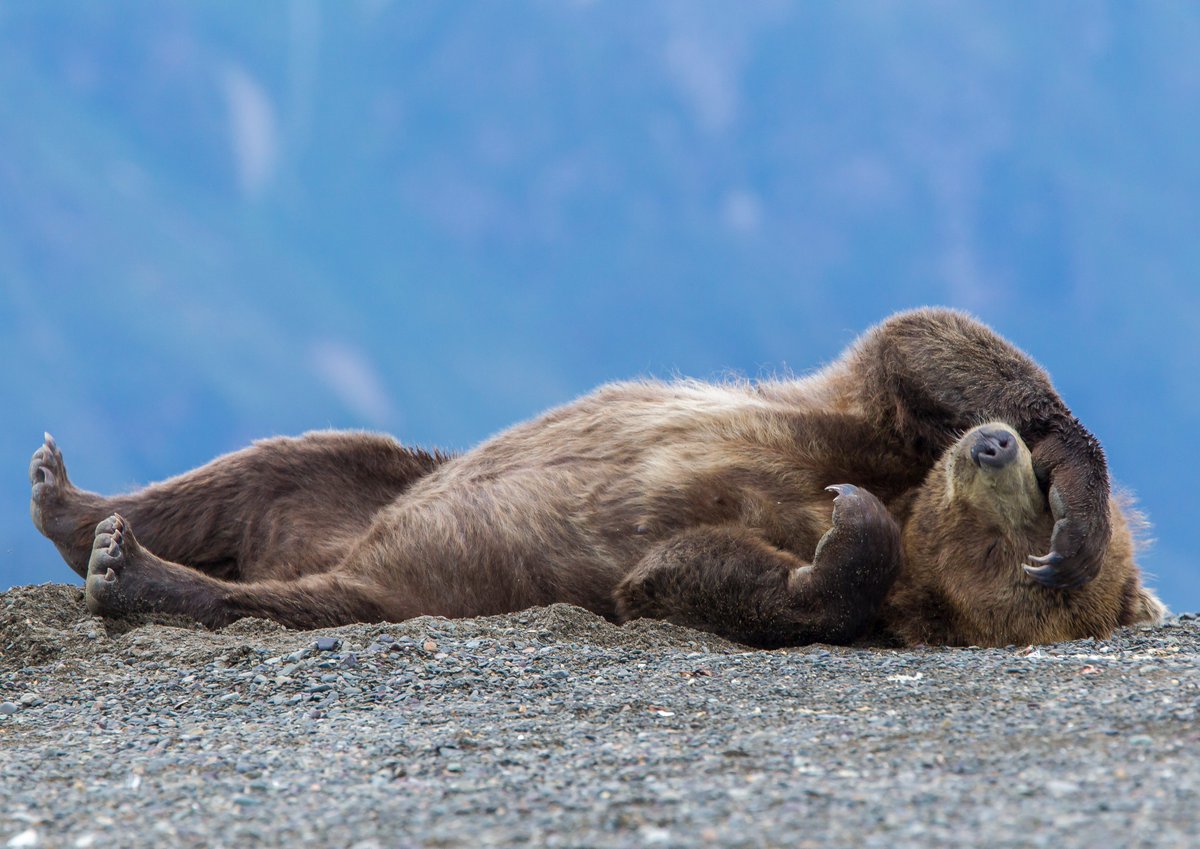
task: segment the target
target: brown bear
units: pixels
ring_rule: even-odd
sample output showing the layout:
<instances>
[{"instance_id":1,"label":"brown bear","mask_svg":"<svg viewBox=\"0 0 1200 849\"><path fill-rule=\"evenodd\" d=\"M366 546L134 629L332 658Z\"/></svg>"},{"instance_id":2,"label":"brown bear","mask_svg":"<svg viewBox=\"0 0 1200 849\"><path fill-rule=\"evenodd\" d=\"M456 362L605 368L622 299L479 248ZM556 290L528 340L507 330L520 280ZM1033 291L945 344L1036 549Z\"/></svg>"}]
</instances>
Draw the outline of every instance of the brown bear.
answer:
<instances>
[{"instance_id":1,"label":"brown bear","mask_svg":"<svg viewBox=\"0 0 1200 849\"><path fill-rule=\"evenodd\" d=\"M971 317L946 309L922 309L895 315L865 334L835 362L808 377L757 383L617 382L501 433L458 457L421 451L376 434L325 432L267 440L134 494L102 498L71 485L60 452L49 435L31 463L33 521L85 580L88 605L100 615L156 611L188 615L216 628L243 616L267 617L300 629L434 614L455 617L495 614L556 602L575 603L617 622L646 615L713 632L758 647L887 639L909 644L1021 644L1107 636L1115 626L1160 620L1166 609L1140 582L1128 508L1111 495L1104 453L1031 359Z\"/></svg>"}]
</instances>

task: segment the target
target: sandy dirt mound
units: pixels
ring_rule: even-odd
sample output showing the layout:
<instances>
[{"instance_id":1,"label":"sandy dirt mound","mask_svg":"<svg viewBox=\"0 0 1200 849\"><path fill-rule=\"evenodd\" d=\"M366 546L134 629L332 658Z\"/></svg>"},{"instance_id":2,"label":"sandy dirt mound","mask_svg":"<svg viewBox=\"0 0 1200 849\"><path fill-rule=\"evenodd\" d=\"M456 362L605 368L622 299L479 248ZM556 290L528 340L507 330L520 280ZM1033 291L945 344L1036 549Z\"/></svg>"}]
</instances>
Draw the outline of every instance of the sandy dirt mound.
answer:
<instances>
[{"instance_id":1,"label":"sandy dirt mound","mask_svg":"<svg viewBox=\"0 0 1200 849\"><path fill-rule=\"evenodd\" d=\"M0 663L9 668L37 665L68 656L83 658L113 649L113 640L120 646L135 646L137 657L175 658L187 663L201 663L253 638L261 645L281 647L295 642L299 633L267 620L243 619L215 632L182 617L149 615L120 619L96 618L85 606L82 587L58 584L44 584L11 589L0 597ZM369 643L382 633L413 638L446 633L463 640L534 635L548 641L612 648L736 651L745 650L715 636L666 623L642 620L619 627L581 608L563 603L506 615L460 620L424 616L404 623L362 624L311 632Z\"/></svg>"}]
</instances>

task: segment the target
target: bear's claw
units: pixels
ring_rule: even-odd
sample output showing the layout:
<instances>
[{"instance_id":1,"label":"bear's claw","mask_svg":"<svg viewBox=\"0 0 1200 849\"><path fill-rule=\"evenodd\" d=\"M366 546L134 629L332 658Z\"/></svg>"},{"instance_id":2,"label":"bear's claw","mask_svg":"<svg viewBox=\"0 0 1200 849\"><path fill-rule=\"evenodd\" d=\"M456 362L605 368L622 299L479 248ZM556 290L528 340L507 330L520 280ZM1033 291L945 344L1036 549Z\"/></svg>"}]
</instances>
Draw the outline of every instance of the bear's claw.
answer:
<instances>
[{"instance_id":1,"label":"bear's claw","mask_svg":"<svg viewBox=\"0 0 1200 849\"><path fill-rule=\"evenodd\" d=\"M1028 555L1028 563L1023 565L1025 572L1037 583L1053 589L1077 589L1095 578L1101 567L1100 560L1089 560L1085 555L1086 548L1085 543L1089 537L1095 535L1094 527L1086 525L1069 515L1065 501L1057 488L1052 486L1048 496L1052 515L1056 519L1050 542L1050 551L1043 556Z\"/></svg>"},{"instance_id":2,"label":"bear's claw","mask_svg":"<svg viewBox=\"0 0 1200 849\"><path fill-rule=\"evenodd\" d=\"M1047 493L1050 512L1055 521L1050 540L1049 552L1040 556L1030 554L1022 568L1034 581L1049 588L1064 590L1079 588L1093 580L1102 568L1102 558L1109 533L1107 518L1103 521L1071 509L1060 485L1052 482Z\"/></svg>"}]
</instances>

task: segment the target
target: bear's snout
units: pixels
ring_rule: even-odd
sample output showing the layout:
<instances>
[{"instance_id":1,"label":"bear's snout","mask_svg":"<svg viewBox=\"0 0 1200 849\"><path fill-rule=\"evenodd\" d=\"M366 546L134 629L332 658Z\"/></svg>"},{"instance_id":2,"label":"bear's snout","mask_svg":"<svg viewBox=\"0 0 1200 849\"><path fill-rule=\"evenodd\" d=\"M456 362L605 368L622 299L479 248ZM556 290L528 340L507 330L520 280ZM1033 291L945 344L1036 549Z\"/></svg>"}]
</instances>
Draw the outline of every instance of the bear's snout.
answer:
<instances>
[{"instance_id":1,"label":"bear's snout","mask_svg":"<svg viewBox=\"0 0 1200 849\"><path fill-rule=\"evenodd\" d=\"M970 451L971 458L979 467L995 470L1003 469L1016 460L1019 454L1018 439L1015 433L1008 429L997 425L989 425L976 430L975 439Z\"/></svg>"}]
</instances>

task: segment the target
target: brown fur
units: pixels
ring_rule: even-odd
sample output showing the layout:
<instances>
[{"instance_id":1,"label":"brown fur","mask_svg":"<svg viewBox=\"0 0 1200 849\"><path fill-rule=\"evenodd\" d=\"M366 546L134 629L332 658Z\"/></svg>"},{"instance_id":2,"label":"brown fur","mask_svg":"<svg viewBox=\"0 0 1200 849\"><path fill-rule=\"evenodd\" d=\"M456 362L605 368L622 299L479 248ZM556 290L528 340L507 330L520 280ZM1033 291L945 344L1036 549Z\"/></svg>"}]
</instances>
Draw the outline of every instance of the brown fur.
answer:
<instances>
[{"instance_id":1,"label":"brown fur","mask_svg":"<svg viewBox=\"0 0 1200 849\"><path fill-rule=\"evenodd\" d=\"M459 457L428 454L375 435L328 433L265 441L132 495L103 498L72 487L53 439L36 452L31 467L33 520L86 580L89 604L101 614L153 609L189 614L214 627L249 614L304 628L432 614L456 617L499 613L552 602L574 602L616 621L647 614L706 629L755 645L846 642L873 636L916 642L1004 644L1107 635L1116 625L1161 618L1163 606L1141 586L1124 508L1110 497L1106 464L1098 443L1071 415L1040 367L984 326L957 312L930 309L899 314L870 331L839 360L808 378L755 384L619 382L515 427ZM998 475L983 475L971 456L980 423L1002 423L1020 438L1020 455ZM1025 571L1023 562L1046 551L1039 570Z\"/></svg>"}]
</instances>

